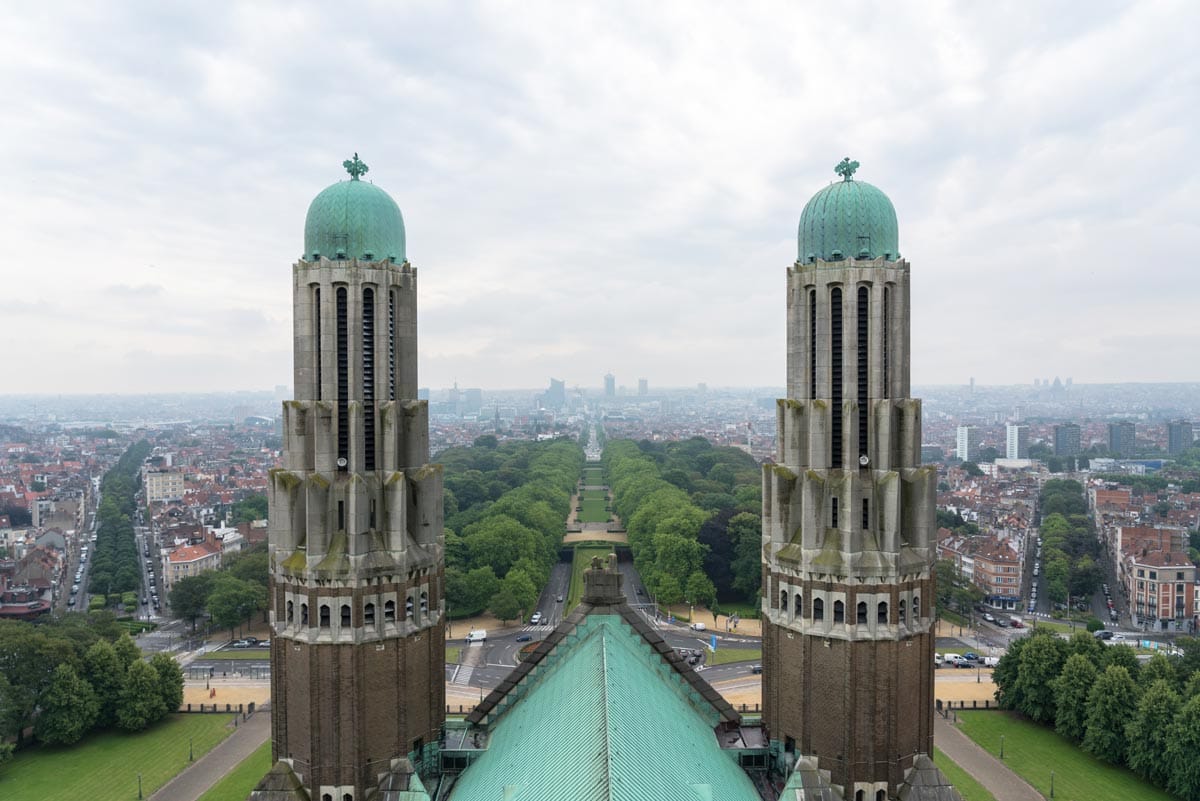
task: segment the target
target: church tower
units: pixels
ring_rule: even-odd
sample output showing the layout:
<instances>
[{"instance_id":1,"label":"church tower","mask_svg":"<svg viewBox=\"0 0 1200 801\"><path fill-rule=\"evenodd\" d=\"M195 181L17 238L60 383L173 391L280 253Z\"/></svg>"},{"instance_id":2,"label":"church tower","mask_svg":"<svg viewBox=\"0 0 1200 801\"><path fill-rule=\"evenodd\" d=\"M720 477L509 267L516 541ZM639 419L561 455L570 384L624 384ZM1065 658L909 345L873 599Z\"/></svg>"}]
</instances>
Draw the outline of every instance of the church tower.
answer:
<instances>
[{"instance_id":1,"label":"church tower","mask_svg":"<svg viewBox=\"0 0 1200 801\"><path fill-rule=\"evenodd\" d=\"M778 460L763 469L764 721L773 751L786 773L803 757L813 758L848 801L875 801L896 797L919 756L933 754L933 646L936 470L920 466L921 404L910 396L910 266L899 254L897 217L889 199L879 189L853 178L858 163L846 159L835 170L843 178L820 191L806 205L800 218L798 260L787 272L787 398L777 401Z\"/></svg>"},{"instance_id":2,"label":"church tower","mask_svg":"<svg viewBox=\"0 0 1200 801\"><path fill-rule=\"evenodd\" d=\"M252 795L251 799L310 798L314 801L365 801L388 775L433 767L444 712L443 508L441 467L429 464L427 403L417 398L417 272L405 258L405 231L399 207L385 191L360 178L368 169L356 156L344 164L351 178L326 188L312 201L306 218L304 254L293 267L295 400L283 403L283 465L271 473L269 494L272 650L272 749L275 766Z\"/></svg>"}]
</instances>

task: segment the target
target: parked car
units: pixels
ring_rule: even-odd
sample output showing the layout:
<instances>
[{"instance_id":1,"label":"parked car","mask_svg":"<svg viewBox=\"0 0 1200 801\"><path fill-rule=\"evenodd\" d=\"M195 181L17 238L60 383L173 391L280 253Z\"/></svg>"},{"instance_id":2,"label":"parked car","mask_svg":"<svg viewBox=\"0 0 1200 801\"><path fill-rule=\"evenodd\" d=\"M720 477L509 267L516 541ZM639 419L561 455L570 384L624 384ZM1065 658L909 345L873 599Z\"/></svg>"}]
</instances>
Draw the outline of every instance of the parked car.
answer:
<instances>
[{"instance_id":1,"label":"parked car","mask_svg":"<svg viewBox=\"0 0 1200 801\"><path fill-rule=\"evenodd\" d=\"M526 642L531 641L532 638L531 635L527 633L517 635L514 641L519 642Z\"/></svg>"},{"instance_id":2,"label":"parked car","mask_svg":"<svg viewBox=\"0 0 1200 801\"><path fill-rule=\"evenodd\" d=\"M995 667L999 661L999 657L988 656L982 659L982 665L985 667Z\"/></svg>"},{"instance_id":3,"label":"parked car","mask_svg":"<svg viewBox=\"0 0 1200 801\"><path fill-rule=\"evenodd\" d=\"M473 642L485 642L487 638L487 630L470 630L466 638L466 642L470 643Z\"/></svg>"},{"instance_id":4,"label":"parked car","mask_svg":"<svg viewBox=\"0 0 1200 801\"><path fill-rule=\"evenodd\" d=\"M974 652L967 652L962 655L966 659L973 662L979 660L980 658L978 654Z\"/></svg>"},{"instance_id":5,"label":"parked car","mask_svg":"<svg viewBox=\"0 0 1200 801\"><path fill-rule=\"evenodd\" d=\"M935 652L934 657L934 664L935 668L939 668L943 666L944 658L942 654Z\"/></svg>"},{"instance_id":6,"label":"parked car","mask_svg":"<svg viewBox=\"0 0 1200 801\"><path fill-rule=\"evenodd\" d=\"M539 624L542 620L542 616L540 612L534 612L530 619L530 624Z\"/></svg>"},{"instance_id":7,"label":"parked car","mask_svg":"<svg viewBox=\"0 0 1200 801\"><path fill-rule=\"evenodd\" d=\"M1101 640L1106 640L1110 639L1114 636L1114 632L1107 630L1102 629L1094 632L1094 638Z\"/></svg>"},{"instance_id":8,"label":"parked car","mask_svg":"<svg viewBox=\"0 0 1200 801\"><path fill-rule=\"evenodd\" d=\"M763 670L763 666L760 664L756 664L751 666L751 670L752 674L762 674Z\"/></svg>"},{"instance_id":9,"label":"parked car","mask_svg":"<svg viewBox=\"0 0 1200 801\"><path fill-rule=\"evenodd\" d=\"M557 602L561 603L564 601L564 597L562 595L558 595L556 601L557 599Z\"/></svg>"},{"instance_id":10,"label":"parked car","mask_svg":"<svg viewBox=\"0 0 1200 801\"><path fill-rule=\"evenodd\" d=\"M955 653L947 653L943 655L943 662L944 664L962 668L967 668L972 666L970 662L962 655Z\"/></svg>"},{"instance_id":11,"label":"parked car","mask_svg":"<svg viewBox=\"0 0 1200 801\"><path fill-rule=\"evenodd\" d=\"M995 616L990 613L986 613L983 615L983 619L988 622L995 623L996 621Z\"/></svg>"}]
</instances>

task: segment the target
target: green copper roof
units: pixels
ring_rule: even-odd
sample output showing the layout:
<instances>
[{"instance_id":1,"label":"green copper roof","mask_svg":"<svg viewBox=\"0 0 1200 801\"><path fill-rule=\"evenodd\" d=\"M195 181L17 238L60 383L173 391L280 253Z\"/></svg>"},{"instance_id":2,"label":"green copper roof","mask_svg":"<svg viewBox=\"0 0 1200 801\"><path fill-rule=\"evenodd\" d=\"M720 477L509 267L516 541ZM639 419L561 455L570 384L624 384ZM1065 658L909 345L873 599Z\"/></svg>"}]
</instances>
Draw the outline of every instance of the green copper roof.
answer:
<instances>
[{"instance_id":1,"label":"green copper roof","mask_svg":"<svg viewBox=\"0 0 1200 801\"><path fill-rule=\"evenodd\" d=\"M843 179L819 191L806 205L801 215L798 233L798 261L809 264L815 259L834 261L849 258L876 258L883 256L891 260L899 259L897 218L893 205L884 193L870 184L852 179L858 163L846 159L834 169Z\"/></svg>"},{"instance_id":2,"label":"green copper roof","mask_svg":"<svg viewBox=\"0 0 1200 801\"><path fill-rule=\"evenodd\" d=\"M372 261L392 258L397 262L405 262L405 230L400 208L383 189L359 179L368 169L355 153L354 159L343 163L352 178L331 185L316 196L310 205L305 224L304 258L311 259L320 256L331 258L358 258L369 257Z\"/></svg>"},{"instance_id":3,"label":"green copper roof","mask_svg":"<svg viewBox=\"0 0 1200 801\"><path fill-rule=\"evenodd\" d=\"M617 614L589 614L543 663L539 670L523 679L531 684L525 694L500 713L491 730L487 750L472 763L456 782L450 801L498 799L509 801L644 801L649 798L682 801L757 801L760 797L732 754L721 751L714 730L722 716Z\"/></svg>"}]
</instances>

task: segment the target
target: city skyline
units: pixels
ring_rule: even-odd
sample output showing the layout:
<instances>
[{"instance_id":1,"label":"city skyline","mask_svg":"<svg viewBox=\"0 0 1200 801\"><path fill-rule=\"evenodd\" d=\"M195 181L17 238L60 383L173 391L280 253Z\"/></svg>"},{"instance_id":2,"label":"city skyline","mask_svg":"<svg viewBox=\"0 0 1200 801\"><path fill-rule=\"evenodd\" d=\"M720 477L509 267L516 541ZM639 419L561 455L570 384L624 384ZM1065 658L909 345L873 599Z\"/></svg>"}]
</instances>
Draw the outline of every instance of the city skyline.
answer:
<instances>
[{"instance_id":1,"label":"city skyline","mask_svg":"<svg viewBox=\"0 0 1200 801\"><path fill-rule=\"evenodd\" d=\"M1200 245L1191 211L1198 193L1195 110L1177 101L1198 79L1188 33L1200 19L1194 5L1168 3L999 9L902 7L709 9L703 16L684 4L626 10L530 6L515 15L498 7L327 10L312 6L153 8L129 5L14 10L1 37L0 86L22 111L0 135L8 156L0 189L0 232L23 258L2 273L21 288L0 303L13 335L5 393L122 393L254 389L286 383L291 372L287 265L301 254L304 200L344 175L338 164L356 150L405 214L410 258L422 277L423 386L544 387L552 375L575 387L599 387L607 370L629 389L645 376L651 387L782 386L784 270L796 259L795 227L811 187L838 180L832 168L844 155L862 162L857 178L881 188L896 204L901 254L914 262L913 384L1007 385L1067 374L1079 383L1195 381L1191 343L1200 332L1186 295L1160 289L1190 279L1184 254ZM352 126L307 124L348 111L362 121ZM1153 265L1153 281L1129 280L1134 265ZM347 57L328 58L331 40Z\"/></svg>"}]
</instances>

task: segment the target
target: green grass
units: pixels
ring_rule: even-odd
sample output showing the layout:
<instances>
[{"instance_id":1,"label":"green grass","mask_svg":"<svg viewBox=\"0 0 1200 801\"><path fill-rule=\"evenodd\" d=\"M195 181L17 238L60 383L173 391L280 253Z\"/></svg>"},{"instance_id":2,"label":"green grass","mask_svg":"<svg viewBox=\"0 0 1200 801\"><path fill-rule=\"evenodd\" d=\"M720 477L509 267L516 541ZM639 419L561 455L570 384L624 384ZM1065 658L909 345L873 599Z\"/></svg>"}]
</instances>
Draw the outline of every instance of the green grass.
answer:
<instances>
[{"instance_id":1,"label":"green grass","mask_svg":"<svg viewBox=\"0 0 1200 801\"><path fill-rule=\"evenodd\" d=\"M574 609L581 597L584 587L582 572L589 567L593 557L605 558L612 551L612 546L577 546L575 550L569 592L564 608L568 610Z\"/></svg>"},{"instance_id":2,"label":"green grass","mask_svg":"<svg viewBox=\"0 0 1200 801\"><path fill-rule=\"evenodd\" d=\"M746 661L758 663L762 660L762 649L739 649L718 647L717 651L706 653L705 664L711 666Z\"/></svg>"},{"instance_id":3,"label":"green grass","mask_svg":"<svg viewBox=\"0 0 1200 801\"><path fill-rule=\"evenodd\" d=\"M583 472L583 481L585 485L603 485L604 483L602 468L585 468Z\"/></svg>"},{"instance_id":4,"label":"green grass","mask_svg":"<svg viewBox=\"0 0 1200 801\"><path fill-rule=\"evenodd\" d=\"M947 609L938 609L938 615L941 619L953 624L964 627L968 626L968 622L965 617L957 613Z\"/></svg>"},{"instance_id":5,"label":"green grass","mask_svg":"<svg viewBox=\"0 0 1200 801\"><path fill-rule=\"evenodd\" d=\"M597 499L593 499L587 498L581 499L580 504L581 511L578 512L577 518L580 523L607 523L610 518L610 513L606 510L607 502L604 497Z\"/></svg>"},{"instance_id":6,"label":"green grass","mask_svg":"<svg viewBox=\"0 0 1200 801\"><path fill-rule=\"evenodd\" d=\"M462 646L445 646L445 662L448 664L456 664L459 662Z\"/></svg>"},{"instance_id":7,"label":"green grass","mask_svg":"<svg viewBox=\"0 0 1200 801\"><path fill-rule=\"evenodd\" d=\"M269 648L259 648L255 649L224 649L217 651L208 651L201 657L205 659L224 660L246 660L269 661L270 657L270 652Z\"/></svg>"},{"instance_id":8,"label":"green grass","mask_svg":"<svg viewBox=\"0 0 1200 801\"><path fill-rule=\"evenodd\" d=\"M245 801L249 794L271 767L271 744L268 740L227 774L200 797L197 801Z\"/></svg>"},{"instance_id":9,"label":"green grass","mask_svg":"<svg viewBox=\"0 0 1200 801\"><path fill-rule=\"evenodd\" d=\"M934 748L934 761L937 766L946 776L963 797L964 801L995 801L995 797L968 773L951 760L939 749ZM201 801L208 801L202 797Z\"/></svg>"},{"instance_id":10,"label":"green grass","mask_svg":"<svg viewBox=\"0 0 1200 801\"><path fill-rule=\"evenodd\" d=\"M989 753L999 755L1000 735L1004 736L1005 763L1045 796L1049 796L1051 770L1055 771L1055 801L1172 801L1174 797L1148 784L1128 770L1111 765L1094 758L1051 729L1034 724L1010 713L957 711L957 716L962 730Z\"/></svg>"},{"instance_id":11,"label":"green grass","mask_svg":"<svg viewBox=\"0 0 1200 801\"><path fill-rule=\"evenodd\" d=\"M73 746L52 748L41 746L23 749L0 772L0 796L7 801L44 801L48 799L87 799L91 801L132 801L137 798L137 776L141 773L143 794L148 797L188 765L189 739L197 759L233 732L230 714L174 714L145 732L129 734L112 731L93 734Z\"/></svg>"}]
</instances>

